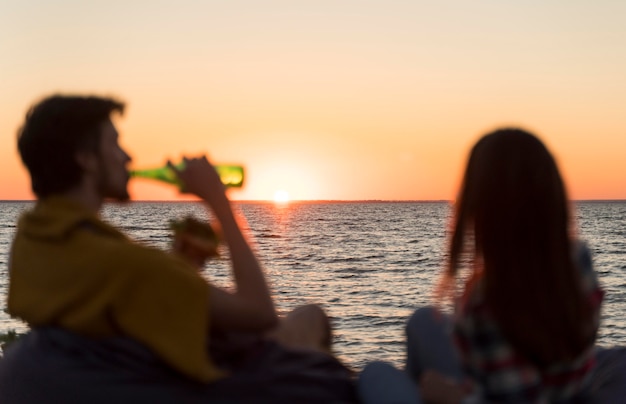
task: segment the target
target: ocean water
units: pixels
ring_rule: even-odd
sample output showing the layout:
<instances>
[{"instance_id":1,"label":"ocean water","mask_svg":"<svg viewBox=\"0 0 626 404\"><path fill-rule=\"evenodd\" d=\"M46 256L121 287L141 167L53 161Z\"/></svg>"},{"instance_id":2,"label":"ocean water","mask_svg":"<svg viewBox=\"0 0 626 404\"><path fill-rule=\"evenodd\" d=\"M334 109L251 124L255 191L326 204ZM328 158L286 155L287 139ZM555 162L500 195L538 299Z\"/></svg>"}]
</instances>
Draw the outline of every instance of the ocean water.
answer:
<instances>
[{"instance_id":1,"label":"ocean water","mask_svg":"<svg viewBox=\"0 0 626 404\"><path fill-rule=\"evenodd\" d=\"M371 360L386 360L401 366L404 358L403 329L405 321L414 309L432 302L432 288L438 277L444 257L450 206L447 202L384 202L306 203L301 202L282 205L267 203L237 203L236 208L246 219L248 233L268 277L279 310L283 313L299 305L318 302L328 311L333 323L335 352L347 364L358 369ZM574 205L580 237L586 240L591 248L596 269L606 294L598 343L602 345L624 344L626 340L626 202L579 202ZM103 211L104 218L121 228L139 242L164 249L169 247L168 220L189 214L206 218L206 210L197 203L159 203L135 202L127 205L106 205ZM29 202L0 202L0 302L5 303L8 284L8 254L17 219L22 211L33 205ZM231 286L228 252L224 249L220 258L207 262L203 275L213 283L227 288ZM24 324L0 311L0 333L10 329L25 330Z\"/></svg>"}]
</instances>

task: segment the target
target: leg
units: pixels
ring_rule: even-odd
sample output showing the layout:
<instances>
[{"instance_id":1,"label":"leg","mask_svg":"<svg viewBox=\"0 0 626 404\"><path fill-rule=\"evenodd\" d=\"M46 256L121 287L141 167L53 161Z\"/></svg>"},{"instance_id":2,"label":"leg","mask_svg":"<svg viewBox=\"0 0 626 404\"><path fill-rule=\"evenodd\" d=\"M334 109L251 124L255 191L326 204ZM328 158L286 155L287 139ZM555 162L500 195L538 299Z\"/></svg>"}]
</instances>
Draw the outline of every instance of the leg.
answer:
<instances>
[{"instance_id":1,"label":"leg","mask_svg":"<svg viewBox=\"0 0 626 404\"><path fill-rule=\"evenodd\" d=\"M384 362L372 362L365 367L359 376L357 387L359 397L361 402L365 404L417 404L421 402L416 384L413 383L407 374Z\"/></svg>"},{"instance_id":2,"label":"leg","mask_svg":"<svg viewBox=\"0 0 626 404\"><path fill-rule=\"evenodd\" d=\"M288 347L311 349L328 353L331 352L332 333L329 319L323 309L317 305L312 304L301 306L288 313L285 317L281 319L279 326L268 335L271 338Z\"/></svg>"},{"instance_id":3,"label":"leg","mask_svg":"<svg viewBox=\"0 0 626 404\"><path fill-rule=\"evenodd\" d=\"M446 315L439 313L432 307L426 307L416 310L409 320L406 327L407 343L407 354L406 371L414 380L418 380L423 370L434 370L458 382L462 382L463 376L459 356L452 339L450 319Z\"/></svg>"}]
</instances>

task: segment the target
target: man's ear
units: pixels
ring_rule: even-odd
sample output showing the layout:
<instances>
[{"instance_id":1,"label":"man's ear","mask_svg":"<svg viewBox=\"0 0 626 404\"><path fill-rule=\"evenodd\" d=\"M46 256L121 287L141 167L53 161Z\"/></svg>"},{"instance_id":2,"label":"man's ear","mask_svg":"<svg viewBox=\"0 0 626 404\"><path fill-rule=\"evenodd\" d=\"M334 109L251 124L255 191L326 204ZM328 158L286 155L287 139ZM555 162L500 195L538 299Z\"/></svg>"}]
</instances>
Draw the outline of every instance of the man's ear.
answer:
<instances>
[{"instance_id":1,"label":"man's ear","mask_svg":"<svg viewBox=\"0 0 626 404\"><path fill-rule=\"evenodd\" d=\"M77 151L74 156L75 159L78 165L82 168L83 172L88 173L94 172L97 170L98 160L95 153L86 151Z\"/></svg>"}]
</instances>

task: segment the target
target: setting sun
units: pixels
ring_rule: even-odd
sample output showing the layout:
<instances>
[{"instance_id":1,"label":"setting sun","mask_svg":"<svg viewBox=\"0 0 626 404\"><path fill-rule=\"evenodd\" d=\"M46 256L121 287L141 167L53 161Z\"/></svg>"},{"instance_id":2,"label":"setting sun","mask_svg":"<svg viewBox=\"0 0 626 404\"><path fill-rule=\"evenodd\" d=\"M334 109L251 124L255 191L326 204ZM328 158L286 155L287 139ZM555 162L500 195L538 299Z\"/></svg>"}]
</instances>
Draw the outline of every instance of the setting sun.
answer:
<instances>
[{"instance_id":1,"label":"setting sun","mask_svg":"<svg viewBox=\"0 0 626 404\"><path fill-rule=\"evenodd\" d=\"M228 191L233 200L274 202L276 190L287 190L289 202L309 200L454 200L463 165L473 144L482 134L502 126L519 126L537 134L557 157L572 199L626 199L624 99L626 95L626 49L625 1L601 0L594 2L496 2L488 0L439 2L396 1L338 2L257 1L107 2L58 0L53 2L0 1L0 77L12 77L0 92L0 130L4 147L0 148L0 200L33 200L29 177L15 148L15 135L31 105L54 93L111 96L125 102L129 111L115 120L122 143L137 167L159 167L165 160L207 154L214 163L245 165L245 187ZM133 200L190 200L175 188L132 181ZM520 29L533 20L533 30Z\"/></svg>"},{"instance_id":2,"label":"setting sun","mask_svg":"<svg viewBox=\"0 0 626 404\"><path fill-rule=\"evenodd\" d=\"M284 190L279 190L274 193L274 202L279 203L285 203L289 202L290 198L288 192Z\"/></svg>"}]
</instances>

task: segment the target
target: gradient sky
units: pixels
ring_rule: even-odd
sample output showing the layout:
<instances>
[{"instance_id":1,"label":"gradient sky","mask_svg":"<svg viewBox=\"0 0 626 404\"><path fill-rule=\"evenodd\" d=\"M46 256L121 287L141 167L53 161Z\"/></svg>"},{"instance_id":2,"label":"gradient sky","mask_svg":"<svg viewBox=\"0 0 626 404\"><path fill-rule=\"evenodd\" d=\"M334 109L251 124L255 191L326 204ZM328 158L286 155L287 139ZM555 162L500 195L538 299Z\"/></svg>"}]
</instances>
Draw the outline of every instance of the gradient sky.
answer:
<instances>
[{"instance_id":1,"label":"gradient sky","mask_svg":"<svg viewBox=\"0 0 626 404\"><path fill-rule=\"evenodd\" d=\"M538 134L556 155L573 199L626 199L626 3L622 0L571 1L454 0L425 1L363 0L291 0L167 1L1 0L0 5L0 153L0 199L31 199L30 183L15 150L15 134L29 105L52 92L115 95L128 103L127 113L117 124L136 167L160 166L167 157L177 159L183 154L207 153L216 162L240 162L248 168L247 187L230 195L235 199L272 199L276 190L287 190L293 199L453 199L467 152L480 135L501 125L520 125ZM169 187L135 180L130 186L134 199L178 199L178 194Z\"/></svg>"}]
</instances>

